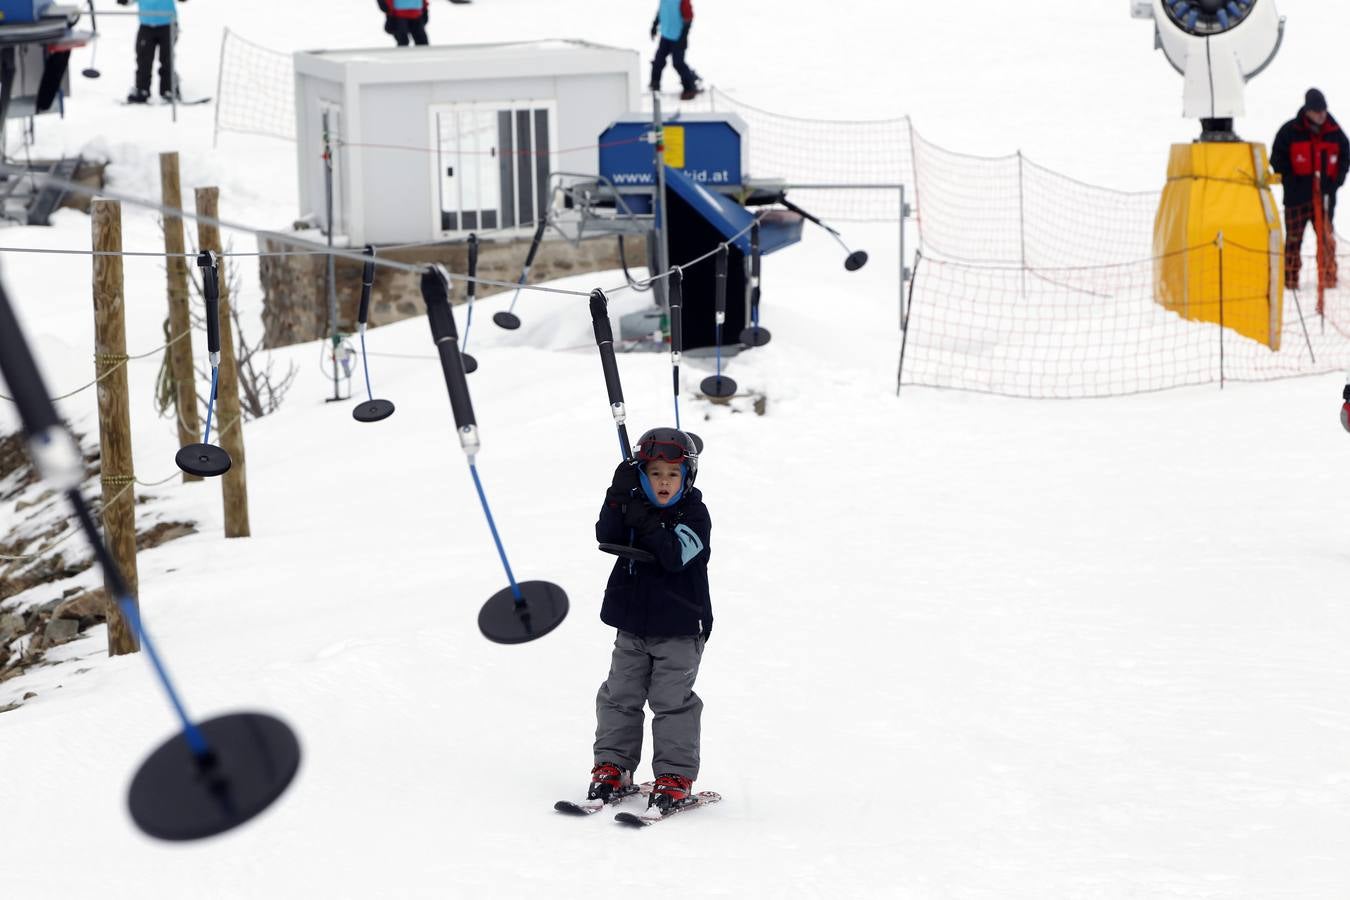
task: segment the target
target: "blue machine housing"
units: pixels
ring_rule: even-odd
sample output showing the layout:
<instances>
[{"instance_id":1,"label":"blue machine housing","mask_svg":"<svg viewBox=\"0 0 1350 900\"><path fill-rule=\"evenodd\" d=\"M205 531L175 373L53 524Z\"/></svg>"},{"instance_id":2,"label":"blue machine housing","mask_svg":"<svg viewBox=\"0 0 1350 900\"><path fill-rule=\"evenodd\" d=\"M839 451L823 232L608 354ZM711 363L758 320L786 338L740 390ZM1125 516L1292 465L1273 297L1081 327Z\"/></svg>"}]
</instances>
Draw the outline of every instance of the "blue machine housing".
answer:
<instances>
[{"instance_id":1,"label":"blue machine housing","mask_svg":"<svg viewBox=\"0 0 1350 900\"><path fill-rule=\"evenodd\" d=\"M738 188L744 181L746 154L744 139L746 125L737 115L728 114L691 114L668 119L663 123L667 129L678 128L683 130L684 160L678 168L689 180L717 190ZM600 134L599 173L611 181L637 213L651 212L650 193L655 183L654 147L647 139L653 127L651 119L640 114L630 114L612 124Z\"/></svg>"},{"instance_id":2,"label":"blue machine housing","mask_svg":"<svg viewBox=\"0 0 1350 900\"><path fill-rule=\"evenodd\" d=\"M40 20L48 7L52 4L53 0L0 0L0 24L21 23L31 23Z\"/></svg>"}]
</instances>

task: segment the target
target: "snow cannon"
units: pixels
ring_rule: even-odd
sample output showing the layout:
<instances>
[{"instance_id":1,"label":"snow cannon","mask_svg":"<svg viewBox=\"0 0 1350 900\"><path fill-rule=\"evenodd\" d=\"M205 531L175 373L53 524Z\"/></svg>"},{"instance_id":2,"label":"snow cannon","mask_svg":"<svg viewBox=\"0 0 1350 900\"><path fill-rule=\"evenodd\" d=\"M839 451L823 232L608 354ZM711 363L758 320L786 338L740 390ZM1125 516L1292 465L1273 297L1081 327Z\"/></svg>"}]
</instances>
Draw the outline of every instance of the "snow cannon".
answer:
<instances>
[{"instance_id":1,"label":"snow cannon","mask_svg":"<svg viewBox=\"0 0 1350 900\"><path fill-rule=\"evenodd\" d=\"M1285 22L1276 11L1275 0L1135 0L1132 11L1134 17L1152 19L1155 24L1155 46L1162 50L1171 65L1184 79L1183 116L1201 120L1203 141L1235 141L1232 119L1245 113L1245 84L1270 66L1282 43Z\"/></svg>"},{"instance_id":2,"label":"snow cannon","mask_svg":"<svg viewBox=\"0 0 1350 900\"><path fill-rule=\"evenodd\" d=\"M1198 142L1172 145L1166 181L1156 215L1153 246L1155 302L1185 319L1219 324L1278 352L1283 319L1282 225L1270 185L1275 181L1264 144L1242 142L1233 130L1234 118L1244 113L1245 83L1263 71L1274 58L1282 42L1284 23L1276 11L1275 0L1134 0L1132 15L1155 22L1155 44L1183 79L1183 116L1201 121L1201 136ZM1229 264L1224 265L1224 246L1229 247Z\"/></svg>"}]
</instances>

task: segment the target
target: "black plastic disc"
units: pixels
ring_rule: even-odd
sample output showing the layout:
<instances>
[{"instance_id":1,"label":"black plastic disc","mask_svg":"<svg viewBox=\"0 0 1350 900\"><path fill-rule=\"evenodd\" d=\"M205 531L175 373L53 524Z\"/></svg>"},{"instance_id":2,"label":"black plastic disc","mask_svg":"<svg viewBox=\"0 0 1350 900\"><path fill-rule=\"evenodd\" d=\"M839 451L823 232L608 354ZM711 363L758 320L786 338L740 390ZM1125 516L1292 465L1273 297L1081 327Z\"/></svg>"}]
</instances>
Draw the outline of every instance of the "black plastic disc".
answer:
<instances>
[{"instance_id":1,"label":"black plastic disc","mask_svg":"<svg viewBox=\"0 0 1350 900\"><path fill-rule=\"evenodd\" d=\"M354 407L352 413L354 419L366 423L377 422L387 418L395 412L395 405L390 401L382 399L373 399L360 403Z\"/></svg>"},{"instance_id":2,"label":"black plastic disc","mask_svg":"<svg viewBox=\"0 0 1350 900\"><path fill-rule=\"evenodd\" d=\"M172 841L196 840L228 831L263 811L284 792L298 770L301 755L298 740L289 726L272 716L258 713L236 713L207 720L198 726L212 753L204 762L197 758L180 732L163 743L148 757L134 776L128 792L128 809L137 826L149 836Z\"/></svg>"},{"instance_id":3,"label":"black plastic disc","mask_svg":"<svg viewBox=\"0 0 1350 900\"><path fill-rule=\"evenodd\" d=\"M771 339L771 334L767 329L757 326L752 325L742 330L739 336L740 343L748 347L761 347L767 345Z\"/></svg>"},{"instance_id":4,"label":"black plastic disc","mask_svg":"<svg viewBox=\"0 0 1350 900\"><path fill-rule=\"evenodd\" d=\"M711 397L722 398L733 396L738 389L735 381L729 377L724 375L719 376L715 375L703 379L700 386L703 393Z\"/></svg>"},{"instance_id":5,"label":"black plastic disc","mask_svg":"<svg viewBox=\"0 0 1350 900\"><path fill-rule=\"evenodd\" d=\"M473 356L466 353L461 353L461 357L464 371L467 375L474 372L478 369L478 362Z\"/></svg>"},{"instance_id":6,"label":"black plastic disc","mask_svg":"<svg viewBox=\"0 0 1350 900\"><path fill-rule=\"evenodd\" d=\"M601 551L625 558L641 562L654 562L656 557L648 551L622 544L606 543L600 543L598 546Z\"/></svg>"},{"instance_id":7,"label":"black plastic disc","mask_svg":"<svg viewBox=\"0 0 1350 900\"><path fill-rule=\"evenodd\" d=\"M502 328L509 330L517 330L521 325L521 321L517 316L509 312L503 311L494 314L492 318L495 324Z\"/></svg>"},{"instance_id":8,"label":"black plastic disc","mask_svg":"<svg viewBox=\"0 0 1350 900\"><path fill-rule=\"evenodd\" d=\"M98 70L90 68L85 68L81 73L85 78L96 79L101 77L101 72Z\"/></svg>"},{"instance_id":9,"label":"black plastic disc","mask_svg":"<svg viewBox=\"0 0 1350 900\"><path fill-rule=\"evenodd\" d=\"M482 634L495 643L512 644L524 643L546 635L557 627L566 616L569 606L565 592L557 585L544 581L518 582L525 604L517 606L512 590L508 587L496 593L485 603L480 612L478 623Z\"/></svg>"},{"instance_id":10,"label":"black plastic disc","mask_svg":"<svg viewBox=\"0 0 1350 900\"><path fill-rule=\"evenodd\" d=\"M194 443L181 448L176 455L176 463L182 471L202 477L214 477L222 475L231 468L232 462L227 452L219 446L200 443Z\"/></svg>"},{"instance_id":11,"label":"black plastic disc","mask_svg":"<svg viewBox=\"0 0 1350 900\"><path fill-rule=\"evenodd\" d=\"M849 254L844 263L846 270L851 271L856 271L862 268L868 262L868 255L865 251L859 250Z\"/></svg>"}]
</instances>

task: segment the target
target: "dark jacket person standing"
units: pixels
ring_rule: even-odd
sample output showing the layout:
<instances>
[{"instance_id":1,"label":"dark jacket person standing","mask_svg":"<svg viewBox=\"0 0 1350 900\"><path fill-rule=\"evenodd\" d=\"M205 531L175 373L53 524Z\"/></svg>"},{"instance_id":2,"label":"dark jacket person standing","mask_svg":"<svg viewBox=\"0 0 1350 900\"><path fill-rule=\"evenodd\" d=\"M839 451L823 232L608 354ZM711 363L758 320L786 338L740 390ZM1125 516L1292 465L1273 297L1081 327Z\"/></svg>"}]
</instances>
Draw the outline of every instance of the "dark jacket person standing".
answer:
<instances>
[{"instance_id":1,"label":"dark jacket person standing","mask_svg":"<svg viewBox=\"0 0 1350 900\"><path fill-rule=\"evenodd\" d=\"M1278 132L1271 150L1271 165L1282 177L1286 224L1285 279L1287 289L1297 289L1299 285L1302 239L1308 223L1314 219L1318 180L1323 198L1324 236L1323 252L1325 285L1333 288L1337 283L1336 246L1333 234L1333 224L1337 191L1345 181L1350 160L1350 141L1329 112L1325 97L1319 89L1307 90L1303 107L1295 118L1285 123Z\"/></svg>"}]
</instances>

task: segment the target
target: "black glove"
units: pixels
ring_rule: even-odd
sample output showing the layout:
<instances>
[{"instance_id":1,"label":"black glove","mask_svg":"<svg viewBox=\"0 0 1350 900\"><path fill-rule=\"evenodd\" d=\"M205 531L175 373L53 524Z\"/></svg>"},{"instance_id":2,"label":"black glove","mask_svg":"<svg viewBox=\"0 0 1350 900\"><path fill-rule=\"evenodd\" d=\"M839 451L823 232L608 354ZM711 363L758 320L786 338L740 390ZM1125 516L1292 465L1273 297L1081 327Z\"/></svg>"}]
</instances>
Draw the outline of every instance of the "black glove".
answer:
<instances>
[{"instance_id":1,"label":"black glove","mask_svg":"<svg viewBox=\"0 0 1350 900\"><path fill-rule=\"evenodd\" d=\"M640 535L648 534L660 528L660 512L650 504L641 495L628 500L623 516L624 524Z\"/></svg>"},{"instance_id":2,"label":"black glove","mask_svg":"<svg viewBox=\"0 0 1350 900\"><path fill-rule=\"evenodd\" d=\"M607 497L626 502L640 485L637 463L625 459L615 470L611 485L607 491Z\"/></svg>"},{"instance_id":3,"label":"black glove","mask_svg":"<svg viewBox=\"0 0 1350 900\"><path fill-rule=\"evenodd\" d=\"M652 39L656 39L659 29L659 16L653 20L650 32L650 36ZM123 0L119 0L119 2L123 2Z\"/></svg>"}]
</instances>

